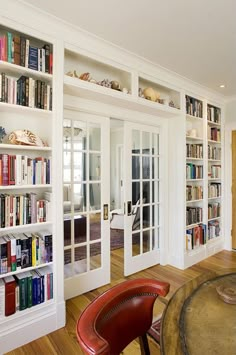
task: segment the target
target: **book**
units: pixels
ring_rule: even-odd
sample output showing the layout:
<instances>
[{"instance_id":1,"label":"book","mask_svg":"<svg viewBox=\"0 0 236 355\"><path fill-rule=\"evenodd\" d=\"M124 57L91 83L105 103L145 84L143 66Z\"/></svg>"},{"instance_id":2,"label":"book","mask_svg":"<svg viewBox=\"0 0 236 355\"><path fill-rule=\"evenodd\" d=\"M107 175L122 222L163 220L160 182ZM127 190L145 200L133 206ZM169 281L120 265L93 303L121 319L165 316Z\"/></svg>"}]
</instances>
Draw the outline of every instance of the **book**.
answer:
<instances>
[{"instance_id":1,"label":"book","mask_svg":"<svg viewBox=\"0 0 236 355\"><path fill-rule=\"evenodd\" d=\"M28 301L27 299L28 295L27 284L27 277L25 273L21 273L14 276L19 287L19 310L21 311L27 308Z\"/></svg>"},{"instance_id":2,"label":"book","mask_svg":"<svg viewBox=\"0 0 236 355\"><path fill-rule=\"evenodd\" d=\"M9 276L8 276L3 279L5 284L5 316L9 316L15 313L16 311L16 304L15 297L16 299L15 293L16 283L15 278L11 275Z\"/></svg>"},{"instance_id":3,"label":"book","mask_svg":"<svg viewBox=\"0 0 236 355\"><path fill-rule=\"evenodd\" d=\"M7 244L6 240L2 237L0 237L0 273L3 274L7 273L8 271L8 266L7 249Z\"/></svg>"},{"instance_id":4,"label":"book","mask_svg":"<svg viewBox=\"0 0 236 355\"><path fill-rule=\"evenodd\" d=\"M5 284L3 280L4 279L0 279L0 319L5 317Z\"/></svg>"},{"instance_id":5,"label":"book","mask_svg":"<svg viewBox=\"0 0 236 355\"><path fill-rule=\"evenodd\" d=\"M14 49L14 53L13 57L14 61L14 64L19 65L20 65L21 61L20 43L20 37L18 36L14 36L13 39Z\"/></svg>"}]
</instances>

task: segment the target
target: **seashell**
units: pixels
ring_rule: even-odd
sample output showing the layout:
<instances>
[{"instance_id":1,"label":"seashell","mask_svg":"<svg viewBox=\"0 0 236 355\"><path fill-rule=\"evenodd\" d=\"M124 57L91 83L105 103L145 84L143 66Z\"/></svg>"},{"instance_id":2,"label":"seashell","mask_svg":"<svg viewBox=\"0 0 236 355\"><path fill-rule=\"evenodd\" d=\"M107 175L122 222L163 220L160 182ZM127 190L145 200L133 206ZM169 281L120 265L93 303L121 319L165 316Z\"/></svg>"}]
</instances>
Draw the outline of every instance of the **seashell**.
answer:
<instances>
[{"instance_id":1,"label":"seashell","mask_svg":"<svg viewBox=\"0 0 236 355\"><path fill-rule=\"evenodd\" d=\"M79 77L79 79L86 81L89 81L90 77L90 73L86 72L87 73L82 73Z\"/></svg>"},{"instance_id":2,"label":"seashell","mask_svg":"<svg viewBox=\"0 0 236 355\"><path fill-rule=\"evenodd\" d=\"M12 132L11 132L8 137L8 139L9 143L17 145L21 145L40 146L45 146L46 144L42 141L40 137L28 130L17 130Z\"/></svg>"},{"instance_id":3,"label":"seashell","mask_svg":"<svg viewBox=\"0 0 236 355\"><path fill-rule=\"evenodd\" d=\"M143 94L144 96L147 100L156 101L159 99L160 96L161 95L152 88L150 86L149 88L145 88L143 91Z\"/></svg>"},{"instance_id":4,"label":"seashell","mask_svg":"<svg viewBox=\"0 0 236 355\"><path fill-rule=\"evenodd\" d=\"M120 90L120 83L117 81L111 81L111 88L116 90Z\"/></svg>"},{"instance_id":5,"label":"seashell","mask_svg":"<svg viewBox=\"0 0 236 355\"><path fill-rule=\"evenodd\" d=\"M124 87L122 90L123 93L128 94L128 89Z\"/></svg>"},{"instance_id":6,"label":"seashell","mask_svg":"<svg viewBox=\"0 0 236 355\"><path fill-rule=\"evenodd\" d=\"M97 84L96 83L98 82L94 79L92 77L89 81L89 82Z\"/></svg>"}]
</instances>

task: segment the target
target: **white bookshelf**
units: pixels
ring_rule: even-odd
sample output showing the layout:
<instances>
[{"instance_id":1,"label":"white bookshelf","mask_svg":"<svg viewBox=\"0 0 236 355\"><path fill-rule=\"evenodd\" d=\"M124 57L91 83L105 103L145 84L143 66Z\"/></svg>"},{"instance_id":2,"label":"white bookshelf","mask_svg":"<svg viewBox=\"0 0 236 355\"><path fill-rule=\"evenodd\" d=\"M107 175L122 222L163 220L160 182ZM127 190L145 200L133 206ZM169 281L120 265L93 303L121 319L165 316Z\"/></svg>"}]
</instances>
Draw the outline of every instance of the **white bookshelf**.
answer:
<instances>
[{"instance_id":1,"label":"white bookshelf","mask_svg":"<svg viewBox=\"0 0 236 355\"><path fill-rule=\"evenodd\" d=\"M20 311L18 309L7 317L3 314L0 318L0 333L1 353L8 351L62 326L60 323L63 318L64 311L62 306L58 304L58 285L57 266L55 262L57 258L57 244L55 220L56 211L54 210L56 205L55 200L57 179L53 172L52 166L55 166L55 157L56 141L54 135L56 122L55 117L55 106L52 102L52 109L46 109L46 101L44 108L21 106L19 101L12 103L13 99L12 92L6 90L6 95L5 102L0 102L1 125L5 130L7 135L0 145L1 161L3 156L20 156L27 160L39 157L47 159L50 159L50 172L47 173L51 180L46 183L26 184L22 177L22 183L10 182L3 181L0 187L1 197L9 195L17 196L32 192L36 194L36 199L40 199L44 198L44 192L50 192L50 214L44 222L37 223L21 224L11 221L11 224L1 224L0 229L0 237L2 241L4 236L10 234L18 238L24 233L35 233L43 231L48 231L53 237L53 262L39 263L29 266L6 272L1 269L0 278L2 281L6 277L19 275L26 271L41 270L47 265L53 274L53 278L51 286L51 299L46 299L39 304L33 306ZM55 79L53 74L27 68L23 66L8 62L9 58L5 58L8 60L0 60L0 74L4 73L6 77L17 81L22 75L31 78L35 81L40 81L45 83L44 85L56 90ZM23 36L29 40L30 45L41 48L48 43L50 47L50 51L54 53L54 43L46 36L45 38L35 30L30 33L22 31L20 24L16 28L10 26L1 18L0 33L1 37L9 31L14 36ZM18 130L28 130L40 137L45 144L44 146L14 145L7 141L8 134ZM40 94L40 101L43 95L46 100L46 93L42 91ZM16 177L16 170L12 169L12 176ZM61 316L58 318L58 307L60 307ZM1 206L1 217L3 212L3 203ZM15 213L17 207L13 207L13 213ZM42 169L40 174L46 174ZM19 94L19 87L18 89L18 95L24 95L24 93ZM36 331L32 332L33 327ZM7 177L9 179L9 171Z\"/></svg>"}]
</instances>

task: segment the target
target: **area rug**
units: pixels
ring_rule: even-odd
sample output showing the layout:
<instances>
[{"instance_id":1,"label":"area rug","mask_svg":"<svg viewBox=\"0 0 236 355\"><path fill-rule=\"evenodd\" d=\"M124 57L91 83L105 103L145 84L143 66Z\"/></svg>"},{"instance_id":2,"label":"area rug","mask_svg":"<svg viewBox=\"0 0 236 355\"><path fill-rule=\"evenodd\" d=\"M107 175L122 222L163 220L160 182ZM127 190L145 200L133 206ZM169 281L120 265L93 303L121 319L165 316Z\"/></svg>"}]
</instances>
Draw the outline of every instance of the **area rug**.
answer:
<instances>
[{"instance_id":1,"label":"area rug","mask_svg":"<svg viewBox=\"0 0 236 355\"><path fill-rule=\"evenodd\" d=\"M159 345L160 343L160 336L161 320L161 316L157 318L153 323L151 327L148 331L148 335L152 337Z\"/></svg>"}]
</instances>

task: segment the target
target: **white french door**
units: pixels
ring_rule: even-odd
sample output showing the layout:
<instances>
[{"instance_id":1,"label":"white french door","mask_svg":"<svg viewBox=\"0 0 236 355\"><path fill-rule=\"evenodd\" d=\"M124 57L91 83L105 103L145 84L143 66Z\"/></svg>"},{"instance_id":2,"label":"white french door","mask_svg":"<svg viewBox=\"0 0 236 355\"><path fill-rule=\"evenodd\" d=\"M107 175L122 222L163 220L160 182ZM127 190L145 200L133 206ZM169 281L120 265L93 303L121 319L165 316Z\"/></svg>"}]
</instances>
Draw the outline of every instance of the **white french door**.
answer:
<instances>
[{"instance_id":1,"label":"white french door","mask_svg":"<svg viewBox=\"0 0 236 355\"><path fill-rule=\"evenodd\" d=\"M101 286L110 282L110 240L109 209L110 191L109 185L110 177L110 158L109 154L110 150L110 129L109 118L97 116L90 114L74 111L65 110L63 128L64 148L64 176L63 187L64 201L63 205L64 211L64 263L65 285L65 300Z\"/></svg>"},{"instance_id":2,"label":"white french door","mask_svg":"<svg viewBox=\"0 0 236 355\"><path fill-rule=\"evenodd\" d=\"M125 154L124 165L124 195L125 207L124 256L124 270L125 276L129 275L154 265L160 263L160 182L159 169L160 165L159 136L159 128L136 124L129 122L124 122L124 150Z\"/></svg>"}]
</instances>

